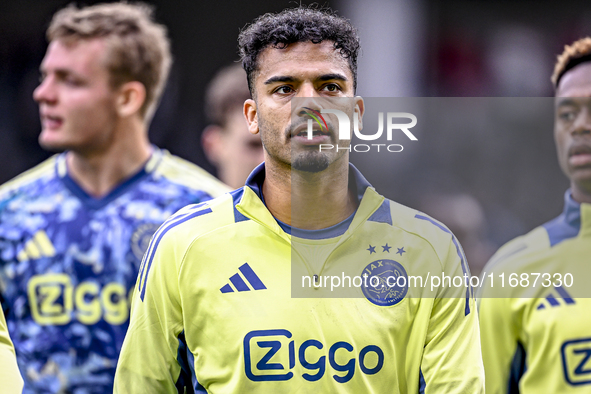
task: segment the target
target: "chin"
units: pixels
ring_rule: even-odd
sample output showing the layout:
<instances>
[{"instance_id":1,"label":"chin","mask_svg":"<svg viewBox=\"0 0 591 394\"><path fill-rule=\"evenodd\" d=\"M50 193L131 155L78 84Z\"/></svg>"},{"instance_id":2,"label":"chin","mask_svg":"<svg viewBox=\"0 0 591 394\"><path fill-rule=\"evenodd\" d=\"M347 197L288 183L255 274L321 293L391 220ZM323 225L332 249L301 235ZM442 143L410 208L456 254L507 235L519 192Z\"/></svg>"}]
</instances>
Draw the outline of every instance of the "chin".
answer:
<instances>
[{"instance_id":1,"label":"chin","mask_svg":"<svg viewBox=\"0 0 591 394\"><path fill-rule=\"evenodd\" d=\"M571 174L570 178L575 182L578 184L591 186L591 167L589 167L582 169L583 168L578 169L575 171L571 172Z\"/></svg>"},{"instance_id":2,"label":"chin","mask_svg":"<svg viewBox=\"0 0 591 394\"><path fill-rule=\"evenodd\" d=\"M40 137L39 140L39 145L45 150L52 152L61 152L66 150L70 148L67 145L63 143L58 141L45 139Z\"/></svg>"},{"instance_id":3,"label":"chin","mask_svg":"<svg viewBox=\"0 0 591 394\"><path fill-rule=\"evenodd\" d=\"M297 156L292 162L292 169L305 172L316 173L323 171L328 168L330 163L327 156L318 152L308 152Z\"/></svg>"}]
</instances>

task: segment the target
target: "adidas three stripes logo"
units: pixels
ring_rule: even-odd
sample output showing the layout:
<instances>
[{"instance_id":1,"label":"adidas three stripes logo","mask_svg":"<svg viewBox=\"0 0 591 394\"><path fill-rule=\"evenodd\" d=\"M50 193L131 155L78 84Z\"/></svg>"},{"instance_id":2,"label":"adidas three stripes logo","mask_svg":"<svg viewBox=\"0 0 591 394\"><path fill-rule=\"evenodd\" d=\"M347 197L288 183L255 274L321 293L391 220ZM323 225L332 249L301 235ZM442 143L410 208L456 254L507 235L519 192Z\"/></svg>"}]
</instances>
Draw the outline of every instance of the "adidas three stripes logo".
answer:
<instances>
[{"instance_id":1,"label":"adidas three stripes logo","mask_svg":"<svg viewBox=\"0 0 591 394\"><path fill-rule=\"evenodd\" d=\"M548 294L542 302L538 305L536 309L539 310L546 309L546 302L551 308L563 305L559 300L562 299L565 304L575 304L576 302L566 290L561 286L556 286L554 289L558 295L556 298L552 293Z\"/></svg>"},{"instance_id":2,"label":"adidas three stripes logo","mask_svg":"<svg viewBox=\"0 0 591 394\"><path fill-rule=\"evenodd\" d=\"M51 241L44 230L39 230L34 234L33 238L27 241L24 245L22 250L18 253L17 258L19 262L30 260L38 259L44 257L52 257L56 255L56 251Z\"/></svg>"},{"instance_id":3,"label":"adidas three stripes logo","mask_svg":"<svg viewBox=\"0 0 591 394\"><path fill-rule=\"evenodd\" d=\"M246 263L239 267L240 272L235 274L229 278L231 285L229 284L224 285L220 290L223 293L230 293L235 291L234 289L239 292L248 291L252 289L257 290L263 290L267 288L249 265L250 264Z\"/></svg>"}]
</instances>

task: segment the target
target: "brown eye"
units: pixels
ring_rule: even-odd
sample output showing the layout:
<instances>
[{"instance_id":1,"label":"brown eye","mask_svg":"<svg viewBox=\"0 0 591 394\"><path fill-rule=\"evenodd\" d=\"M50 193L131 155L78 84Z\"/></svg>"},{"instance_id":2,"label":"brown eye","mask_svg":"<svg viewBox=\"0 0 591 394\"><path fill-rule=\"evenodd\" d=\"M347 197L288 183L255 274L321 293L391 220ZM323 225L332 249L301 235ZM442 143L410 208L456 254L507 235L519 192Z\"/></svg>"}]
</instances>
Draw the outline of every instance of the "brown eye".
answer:
<instances>
[{"instance_id":1,"label":"brown eye","mask_svg":"<svg viewBox=\"0 0 591 394\"><path fill-rule=\"evenodd\" d=\"M275 90L275 93L284 94L288 94L292 92L293 90L291 87L287 86L281 86Z\"/></svg>"},{"instance_id":2,"label":"brown eye","mask_svg":"<svg viewBox=\"0 0 591 394\"><path fill-rule=\"evenodd\" d=\"M332 83L324 86L323 90L330 92L337 92L341 90L339 85Z\"/></svg>"}]
</instances>

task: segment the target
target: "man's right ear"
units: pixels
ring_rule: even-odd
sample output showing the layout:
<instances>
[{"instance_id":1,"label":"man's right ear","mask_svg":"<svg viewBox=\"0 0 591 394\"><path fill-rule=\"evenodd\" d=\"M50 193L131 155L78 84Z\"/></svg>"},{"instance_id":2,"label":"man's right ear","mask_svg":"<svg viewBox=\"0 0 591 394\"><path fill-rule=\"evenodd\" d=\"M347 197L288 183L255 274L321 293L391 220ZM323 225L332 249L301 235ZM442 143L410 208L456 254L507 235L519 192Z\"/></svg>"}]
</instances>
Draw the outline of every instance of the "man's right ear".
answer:
<instances>
[{"instance_id":1,"label":"man's right ear","mask_svg":"<svg viewBox=\"0 0 591 394\"><path fill-rule=\"evenodd\" d=\"M257 110L256 102L251 99L247 99L244 104L243 111L248 127L250 133L254 135L259 133L258 121Z\"/></svg>"}]
</instances>

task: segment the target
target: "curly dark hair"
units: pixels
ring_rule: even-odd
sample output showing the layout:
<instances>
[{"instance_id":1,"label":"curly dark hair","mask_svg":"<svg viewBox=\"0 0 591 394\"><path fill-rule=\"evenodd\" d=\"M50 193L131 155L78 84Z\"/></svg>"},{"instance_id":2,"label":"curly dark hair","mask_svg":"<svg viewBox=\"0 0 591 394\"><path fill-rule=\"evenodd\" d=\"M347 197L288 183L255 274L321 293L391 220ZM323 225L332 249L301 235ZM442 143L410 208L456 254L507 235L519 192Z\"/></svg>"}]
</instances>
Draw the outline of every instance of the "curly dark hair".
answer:
<instances>
[{"instance_id":1,"label":"curly dark hair","mask_svg":"<svg viewBox=\"0 0 591 394\"><path fill-rule=\"evenodd\" d=\"M303 7L282 10L278 14L268 13L256 18L253 23L245 27L241 32L238 39L240 56L247 75L249 89L254 98L253 81L253 74L258 68L257 60L259 55L266 47L283 48L292 43L311 41L314 45L326 40L334 42L334 49L339 51L342 56L347 59L353 76L354 91L357 85L357 59L360 46L358 32L347 19L339 16L333 11L327 8L319 9Z\"/></svg>"}]
</instances>

